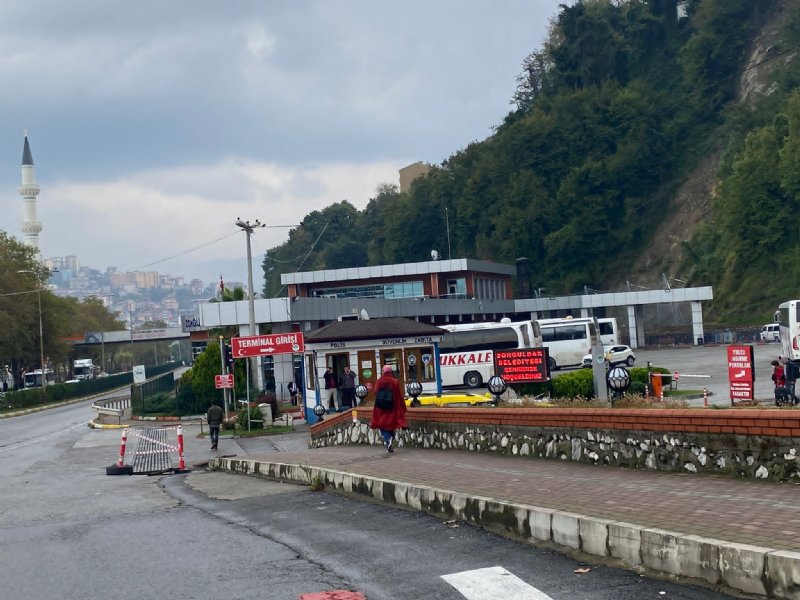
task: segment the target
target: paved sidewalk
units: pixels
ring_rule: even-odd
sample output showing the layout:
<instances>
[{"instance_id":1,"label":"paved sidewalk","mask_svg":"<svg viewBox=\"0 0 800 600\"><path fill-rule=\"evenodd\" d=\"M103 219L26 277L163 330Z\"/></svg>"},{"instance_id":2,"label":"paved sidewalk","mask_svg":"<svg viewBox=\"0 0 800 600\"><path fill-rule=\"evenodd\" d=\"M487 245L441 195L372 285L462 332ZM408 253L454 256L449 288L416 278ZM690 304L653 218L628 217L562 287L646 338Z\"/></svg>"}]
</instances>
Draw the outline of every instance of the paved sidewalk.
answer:
<instances>
[{"instance_id":1,"label":"paved sidewalk","mask_svg":"<svg viewBox=\"0 0 800 600\"><path fill-rule=\"evenodd\" d=\"M732 542L800 552L800 484L737 480L726 476L665 473L590 466L575 463L525 457L507 458L494 455L451 451L399 448L390 456L381 447L339 446L301 452L248 456L249 460L308 465L506 501L516 504L528 504L605 519L629 522L685 534L693 534Z\"/></svg>"},{"instance_id":2,"label":"paved sidewalk","mask_svg":"<svg viewBox=\"0 0 800 600\"><path fill-rule=\"evenodd\" d=\"M469 500L512 507L511 514L528 511L517 524L502 524L510 533L553 542L591 554L619 559L633 567L648 568L704 581L715 586L777 598L800 598L800 484L737 480L732 477L643 471L601 467L526 457L510 458L487 454L400 447L391 456L378 446L339 446L302 451L250 453L247 457L212 460L211 467L238 472L258 471L289 480L303 480L312 468L325 475L327 488L354 494L364 494L420 509L461 507L463 515L470 514ZM497 509L490 515L469 520L498 529L492 517L509 515ZM544 536L535 533L543 515L547 522Z\"/></svg>"}]
</instances>

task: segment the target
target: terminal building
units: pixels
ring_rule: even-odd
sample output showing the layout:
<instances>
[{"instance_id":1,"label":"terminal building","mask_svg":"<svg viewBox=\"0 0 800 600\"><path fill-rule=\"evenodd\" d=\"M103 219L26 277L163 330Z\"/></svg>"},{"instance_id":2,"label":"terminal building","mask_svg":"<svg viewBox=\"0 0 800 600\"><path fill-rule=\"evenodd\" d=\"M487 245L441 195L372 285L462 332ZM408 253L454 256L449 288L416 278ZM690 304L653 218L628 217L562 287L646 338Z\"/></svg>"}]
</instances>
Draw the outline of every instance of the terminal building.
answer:
<instances>
[{"instance_id":1,"label":"terminal building","mask_svg":"<svg viewBox=\"0 0 800 600\"><path fill-rule=\"evenodd\" d=\"M250 331L249 301L203 303L198 305L199 313L189 332L225 326L236 327L242 336L270 333L302 332L307 335L337 320L370 318L405 317L430 325L490 321L506 318L517 320L562 317L570 315L576 317L622 315L618 318L622 339L633 348L643 345L645 337L644 308L650 305L689 305L693 343L702 345L704 336L702 302L713 299L712 287L674 288L566 296L530 297L527 281L528 265L526 259L519 259L515 265L461 258L377 266L291 273L282 275L281 280L288 292L287 297L253 300L255 331ZM295 377L300 359L289 356L263 358L260 388L274 386L279 398L288 397L284 385ZM521 298L513 298L515 277Z\"/></svg>"}]
</instances>

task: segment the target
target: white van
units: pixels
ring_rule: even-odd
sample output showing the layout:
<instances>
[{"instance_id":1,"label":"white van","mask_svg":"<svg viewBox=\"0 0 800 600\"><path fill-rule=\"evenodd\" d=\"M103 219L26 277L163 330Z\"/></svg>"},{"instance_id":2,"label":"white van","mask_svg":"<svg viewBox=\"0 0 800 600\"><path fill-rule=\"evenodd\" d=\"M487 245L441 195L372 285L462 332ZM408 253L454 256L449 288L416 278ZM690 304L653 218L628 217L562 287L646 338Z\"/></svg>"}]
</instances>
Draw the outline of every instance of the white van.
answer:
<instances>
[{"instance_id":1,"label":"white van","mask_svg":"<svg viewBox=\"0 0 800 600\"><path fill-rule=\"evenodd\" d=\"M767 324L762 327L760 333L760 338L762 342L779 342L779 323L772 323L771 324Z\"/></svg>"}]
</instances>

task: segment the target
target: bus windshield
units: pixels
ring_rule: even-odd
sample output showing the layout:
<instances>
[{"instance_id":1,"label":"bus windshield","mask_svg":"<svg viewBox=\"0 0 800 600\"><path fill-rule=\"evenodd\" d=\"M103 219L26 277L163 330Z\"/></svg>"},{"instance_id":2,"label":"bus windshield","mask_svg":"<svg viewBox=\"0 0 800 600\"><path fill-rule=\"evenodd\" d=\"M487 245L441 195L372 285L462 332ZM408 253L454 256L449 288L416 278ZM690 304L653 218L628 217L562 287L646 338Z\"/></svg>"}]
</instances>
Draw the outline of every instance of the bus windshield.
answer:
<instances>
[{"instance_id":1,"label":"bus windshield","mask_svg":"<svg viewBox=\"0 0 800 600\"><path fill-rule=\"evenodd\" d=\"M38 370L31 371L24 374L24 387L27 388L42 387L42 380L41 369L36 369ZM46 385L51 385L55 383L55 375L52 369L46 369Z\"/></svg>"}]
</instances>

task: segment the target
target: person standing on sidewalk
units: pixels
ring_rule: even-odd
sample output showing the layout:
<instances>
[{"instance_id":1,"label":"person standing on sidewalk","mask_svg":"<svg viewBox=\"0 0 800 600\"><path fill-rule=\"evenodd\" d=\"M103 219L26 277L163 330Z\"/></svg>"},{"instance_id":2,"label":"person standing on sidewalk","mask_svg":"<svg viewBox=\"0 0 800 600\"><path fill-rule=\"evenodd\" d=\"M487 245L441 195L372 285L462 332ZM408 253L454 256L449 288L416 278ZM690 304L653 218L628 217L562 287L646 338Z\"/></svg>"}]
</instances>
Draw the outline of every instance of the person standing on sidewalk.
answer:
<instances>
[{"instance_id":1,"label":"person standing on sidewalk","mask_svg":"<svg viewBox=\"0 0 800 600\"><path fill-rule=\"evenodd\" d=\"M342 406L345 408L356 408L356 399L355 392L356 382L355 384L356 377L355 373L351 370L349 366L345 366L342 377Z\"/></svg>"},{"instance_id":2,"label":"person standing on sidewalk","mask_svg":"<svg viewBox=\"0 0 800 600\"><path fill-rule=\"evenodd\" d=\"M211 450L217 450L220 429L223 418L223 411L221 407L215 403L212 402L207 412L206 418L209 426L209 431L211 442Z\"/></svg>"},{"instance_id":3,"label":"person standing on sidewalk","mask_svg":"<svg viewBox=\"0 0 800 600\"><path fill-rule=\"evenodd\" d=\"M332 367L328 366L324 374L324 383L327 396L326 405L326 409L330 411L332 409L336 412L340 411L336 395L336 390L338 386L338 381Z\"/></svg>"},{"instance_id":4,"label":"person standing on sidewalk","mask_svg":"<svg viewBox=\"0 0 800 600\"><path fill-rule=\"evenodd\" d=\"M383 438L386 451L390 453L394 452L393 446L395 430L407 428L406 413L406 406L400 386L394 376L391 365L384 365L382 375L376 383L375 388L376 398L369 427L379 429ZM383 398L387 390L391 395L391 406L384 408L379 405L386 404Z\"/></svg>"}]
</instances>

